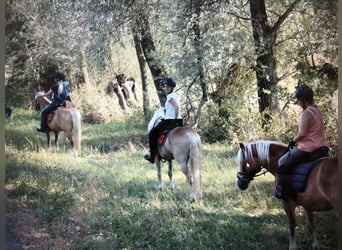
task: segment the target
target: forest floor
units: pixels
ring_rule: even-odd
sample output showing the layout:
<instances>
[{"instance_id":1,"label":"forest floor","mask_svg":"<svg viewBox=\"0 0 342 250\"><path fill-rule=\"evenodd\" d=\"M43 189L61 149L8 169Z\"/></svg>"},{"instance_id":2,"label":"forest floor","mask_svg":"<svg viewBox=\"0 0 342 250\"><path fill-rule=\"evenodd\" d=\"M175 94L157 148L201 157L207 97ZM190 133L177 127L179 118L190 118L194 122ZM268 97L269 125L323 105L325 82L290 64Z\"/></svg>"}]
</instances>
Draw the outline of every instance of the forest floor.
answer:
<instances>
[{"instance_id":1,"label":"forest floor","mask_svg":"<svg viewBox=\"0 0 342 250\"><path fill-rule=\"evenodd\" d=\"M51 236L51 226L45 222L41 221L35 216L33 212L24 202L17 199L11 196L11 187L7 186L5 188L6 195L5 201L6 205L5 228L5 249L11 250L34 249L40 250L41 249L68 249L67 244L65 240L61 238L54 239Z\"/></svg>"}]
</instances>

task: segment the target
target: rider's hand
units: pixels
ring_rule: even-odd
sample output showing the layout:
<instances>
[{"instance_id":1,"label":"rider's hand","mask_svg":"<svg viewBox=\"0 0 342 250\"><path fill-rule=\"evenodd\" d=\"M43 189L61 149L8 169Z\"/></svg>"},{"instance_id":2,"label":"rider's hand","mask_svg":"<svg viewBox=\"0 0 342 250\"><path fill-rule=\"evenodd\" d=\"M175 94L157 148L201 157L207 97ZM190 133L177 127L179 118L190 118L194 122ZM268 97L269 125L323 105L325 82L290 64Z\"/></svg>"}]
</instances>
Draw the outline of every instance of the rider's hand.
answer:
<instances>
[{"instance_id":1,"label":"rider's hand","mask_svg":"<svg viewBox=\"0 0 342 250\"><path fill-rule=\"evenodd\" d=\"M296 143L292 138L288 145L288 148L291 149L296 145Z\"/></svg>"}]
</instances>

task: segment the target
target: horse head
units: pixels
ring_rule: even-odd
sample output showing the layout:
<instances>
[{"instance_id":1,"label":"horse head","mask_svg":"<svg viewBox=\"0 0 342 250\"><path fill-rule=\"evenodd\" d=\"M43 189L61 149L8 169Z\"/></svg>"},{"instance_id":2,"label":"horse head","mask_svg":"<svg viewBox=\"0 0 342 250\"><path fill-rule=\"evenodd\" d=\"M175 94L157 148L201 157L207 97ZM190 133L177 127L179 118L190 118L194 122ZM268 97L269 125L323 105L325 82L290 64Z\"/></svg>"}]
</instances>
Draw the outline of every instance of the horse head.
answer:
<instances>
[{"instance_id":1,"label":"horse head","mask_svg":"<svg viewBox=\"0 0 342 250\"><path fill-rule=\"evenodd\" d=\"M42 91L38 91L40 92L36 92L34 99L36 100L45 92Z\"/></svg>"},{"instance_id":2,"label":"horse head","mask_svg":"<svg viewBox=\"0 0 342 250\"><path fill-rule=\"evenodd\" d=\"M36 110L38 111L42 109L42 108L52 102L45 96L43 96L44 92L43 91L39 91L38 93L37 91L34 98L36 102Z\"/></svg>"},{"instance_id":3,"label":"horse head","mask_svg":"<svg viewBox=\"0 0 342 250\"><path fill-rule=\"evenodd\" d=\"M280 155L284 153L287 148L287 145L280 142L271 141L265 140L261 140L255 142L246 144L240 143L240 148L237 155L237 161L239 168L237 176L237 184L241 190L247 189L249 182L253 180L255 177L260 175L262 173L258 173L264 168L266 172L269 171L274 175L278 165L278 159Z\"/></svg>"},{"instance_id":4,"label":"horse head","mask_svg":"<svg viewBox=\"0 0 342 250\"><path fill-rule=\"evenodd\" d=\"M257 173L259 173L262 169L262 167L268 167L270 159L269 158L269 150L271 143L270 141L256 141L258 142L246 144L240 143L240 148L237 155L237 161L239 168L237 175L237 184L240 190L244 190L248 188L249 182L253 180Z\"/></svg>"},{"instance_id":5,"label":"horse head","mask_svg":"<svg viewBox=\"0 0 342 250\"><path fill-rule=\"evenodd\" d=\"M164 108L160 107L160 108L156 110L148 125L148 131L149 133L152 129L153 128L164 118Z\"/></svg>"},{"instance_id":6,"label":"horse head","mask_svg":"<svg viewBox=\"0 0 342 250\"><path fill-rule=\"evenodd\" d=\"M246 145L242 143L240 143L240 148L237 155L237 161L239 169L237 175L237 184L240 190L244 190L248 188L249 182L253 180L255 175L255 171L253 169L250 165L248 159L249 155L248 154L248 145L244 146Z\"/></svg>"}]
</instances>

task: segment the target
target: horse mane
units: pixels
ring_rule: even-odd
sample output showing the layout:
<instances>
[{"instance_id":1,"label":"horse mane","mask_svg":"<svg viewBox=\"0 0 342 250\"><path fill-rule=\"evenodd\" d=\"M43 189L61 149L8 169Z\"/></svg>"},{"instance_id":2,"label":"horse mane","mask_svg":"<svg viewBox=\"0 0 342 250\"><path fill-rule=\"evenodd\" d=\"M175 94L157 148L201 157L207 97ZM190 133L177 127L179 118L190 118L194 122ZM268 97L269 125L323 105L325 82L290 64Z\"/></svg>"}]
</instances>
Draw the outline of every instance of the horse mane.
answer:
<instances>
[{"instance_id":1,"label":"horse mane","mask_svg":"<svg viewBox=\"0 0 342 250\"><path fill-rule=\"evenodd\" d=\"M246 151L245 151L247 159L252 163L258 163L263 166L269 165L270 161L270 146L273 144L279 145L286 146L286 145L280 142L273 141L269 140L260 140L258 141L245 144L245 147Z\"/></svg>"},{"instance_id":2,"label":"horse mane","mask_svg":"<svg viewBox=\"0 0 342 250\"><path fill-rule=\"evenodd\" d=\"M37 98L41 96L40 94L44 93L45 92L41 91L39 92L37 92L35 96L35 100L39 99ZM50 99L45 96L41 97L48 103L51 103L51 100L48 100Z\"/></svg>"},{"instance_id":3,"label":"horse mane","mask_svg":"<svg viewBox=\"0 0 342 250\"><path fill-rule=\"evenodd\" d=\"M164 116L164 108L160 107L161 108L158 108L155 112L148 125L148 131L149 133L152 129L153 128L157 125Z\"/></svg>"}]
</instances>

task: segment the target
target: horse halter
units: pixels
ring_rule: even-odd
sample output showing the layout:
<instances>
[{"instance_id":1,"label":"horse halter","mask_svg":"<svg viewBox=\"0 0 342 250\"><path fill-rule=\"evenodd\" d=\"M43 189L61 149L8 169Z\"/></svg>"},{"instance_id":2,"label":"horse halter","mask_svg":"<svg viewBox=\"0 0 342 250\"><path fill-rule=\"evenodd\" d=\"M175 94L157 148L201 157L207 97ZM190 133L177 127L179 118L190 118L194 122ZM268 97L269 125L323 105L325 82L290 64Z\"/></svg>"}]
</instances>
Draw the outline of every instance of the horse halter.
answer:
<instances>
[{"instance_id":1,"label":"horse halter","mask_svg":"<svg viewBox=\"0 0 342 250\"><path fill-rule=\"evenodd\" d=\"M252 181L254 178L265 174L269 170L265 170L258 174L256 174L260 171L257 169L251 169L251 171L247 171L247 166L248 162L246 158L245 149L246 148L242 149L241 147L242 162L241 171L240 170L237 174L237 184L240 189L243 190L247 189L250 181ZM252 148L253 153L255 149L256 148ZM254 152L253 155L254 157Z\"/></svg>"},{"instance_id":2,"label":"horse halter","mask_svg":"<svg viewBox=\"0 0 342 250\"><path fill-rule=\"evenodd\" d=\"M244 190L248 188L249 182L253 180L256 174L257 173L253 171L249 172L246 171L247 167L247 161L245 156L245 152L242 151L242 158L243 158L242 162L241 171L240 170L237 174L237 183L238 187L242 190Z\"/></svg>"}]
</instances>

